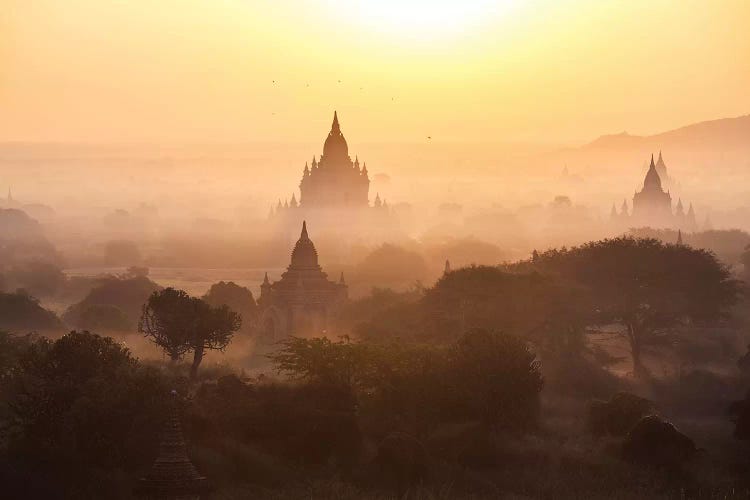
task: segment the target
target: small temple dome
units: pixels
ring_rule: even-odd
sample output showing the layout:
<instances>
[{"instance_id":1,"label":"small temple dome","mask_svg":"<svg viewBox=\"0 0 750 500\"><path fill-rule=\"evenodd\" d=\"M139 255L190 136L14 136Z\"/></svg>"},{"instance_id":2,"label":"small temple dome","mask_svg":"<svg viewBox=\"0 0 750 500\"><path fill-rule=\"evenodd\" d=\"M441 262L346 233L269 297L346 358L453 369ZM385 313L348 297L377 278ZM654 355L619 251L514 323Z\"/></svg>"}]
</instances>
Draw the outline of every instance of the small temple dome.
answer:
<instances>
[{"instance_id":1,"label":"small temple dome","mask_svg":"<svg viewBox=\"0 0 750 500\"><path fill-rule=\"evenodd\" d=\"M323 157L329 159L344 158L348 158L348 146L346 140L341 132L336 112L335 111L331 130L326 139L324 144Z\"/></svg>"},{"instance_id":2,"label":"small temple dome","mask_svg":"<svg viewBox=\"0 0 750 500\"><path fill-rule=\"evenodd\" d=\"M306 222L303 222L302 231L300 237L295 246L292 253L291 260L290 269L318 269L318 255L313 243L309 238L306 226Z\"/></svg>"}]
</instances>

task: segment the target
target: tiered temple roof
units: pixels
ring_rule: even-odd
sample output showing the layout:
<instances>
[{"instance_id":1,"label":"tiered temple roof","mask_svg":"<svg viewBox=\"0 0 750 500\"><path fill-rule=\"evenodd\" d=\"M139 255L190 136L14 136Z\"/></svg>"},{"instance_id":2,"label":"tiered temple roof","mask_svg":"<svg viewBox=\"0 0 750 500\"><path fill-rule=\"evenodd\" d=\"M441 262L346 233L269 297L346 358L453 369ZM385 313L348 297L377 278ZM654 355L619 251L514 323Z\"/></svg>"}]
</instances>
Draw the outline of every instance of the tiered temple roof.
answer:
<instances>
[{"instance_id":1,"label":"tiered temple roof","mask_svg":"<svg viewBox=\"0 0 750 500\"><path fill-rule=\"evenodd\" d=\"M186 444L183 435L179 415L177 391L172 390L169 416L164 426L159 447L159 453L150 470L139 482L135 491L139 497L150 499L198 500L210 490L207 479L198 472L188 456Z\"/></svg>"}]
</instances>

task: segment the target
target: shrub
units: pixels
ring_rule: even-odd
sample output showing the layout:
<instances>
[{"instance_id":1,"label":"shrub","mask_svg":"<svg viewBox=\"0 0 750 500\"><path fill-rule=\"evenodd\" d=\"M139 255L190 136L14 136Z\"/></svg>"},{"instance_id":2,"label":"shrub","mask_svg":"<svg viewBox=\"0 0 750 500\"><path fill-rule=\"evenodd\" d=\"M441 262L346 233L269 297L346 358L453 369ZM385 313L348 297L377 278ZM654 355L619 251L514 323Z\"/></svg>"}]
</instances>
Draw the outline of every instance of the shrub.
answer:
<instances>
[{"instance_id":1,"label":"shrub","mask_svg":"<svg viewBox=\"0 0 750 500\"><path fill-rule=\"evenodd\" d=\"M638 423L641 418L653 411L653 403L647 399L625 392L619 392L607 401L596 400L591 403L589 408L588 423L589 430L596 435L609 434L619 436L625 435L629 431Z\"/></svg>"}]
</instances>

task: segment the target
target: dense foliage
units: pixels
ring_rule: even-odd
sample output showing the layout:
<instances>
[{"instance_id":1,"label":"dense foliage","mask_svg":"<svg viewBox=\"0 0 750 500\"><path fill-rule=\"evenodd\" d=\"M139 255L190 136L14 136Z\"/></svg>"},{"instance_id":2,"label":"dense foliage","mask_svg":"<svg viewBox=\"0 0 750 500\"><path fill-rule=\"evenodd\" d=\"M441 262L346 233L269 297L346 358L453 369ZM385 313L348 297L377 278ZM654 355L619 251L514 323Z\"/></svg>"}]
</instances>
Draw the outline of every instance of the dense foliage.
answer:
<instances>
[{"instance_id":1,"label":"dense foliage","mask_svg":"<svg viewBox=\"0 0 750 500\"><path fill-rule=\"evenodd\" d=\"M94 496L98 486L95 476L119 468L138 468L153 453L158 427L153 424L161 421L162 406L167 389L157 371L139 365L126 348L111 339L84 332L72 332L55 341L44 338L35 339L16 349L14 367L6 372L0 392L0 400L7 412L0 441L5 443L2 461L9 462L0 468L10 476L4 478L3 484L19 489L10 493L10 498L56 498L59 494L58 488L68 489L82 498ZM100 494L108 497L111 484Z\"/></svg>"},{"instance_id":2,"label":"dense foliage","mask_svg":"<svg viewBox=\"0 0 750 500\"><path fill-rule=\"evenodd\" d=\"M34 331L41 331L58 330L62 328L62 324L54 313L42 307L37 299L22 291L15 293L0 293L0 329L16 332L26 333Z\"/></svg>"},{"instance_id":3,"label":"dense foliage","mask_svg":"<svg viewBox=\"0 0 750 500\"><path fill-rule=\"evenodd\" d=\"M362 408L373 414L372 422L386 430L401 430L422 435L441 422L476 420L490 427L522 427L533 425L536 419L538 399L542 384L538 361L522 340L512 336L475 329L461 336L456 342L444 347L430 347L398 343L378 344L363 342L352 342L346 338L336 342L323 338L309 339L291 338L282 342L281 349L269 356L279 371L311 383L347 388L355 394Z\"/></svg>"},{"instance_id":4,"label":"dense foliage","mask_svg":"<svg viewBox=\"0 0 750 500\"><path fill-rule=\"evenodd\" d=\"M68 325L79 328L86 328L83 315L93 306L110 306L118 309L126 316L128 329L135 330L141 313L142 307L152 293L161 287L143 275L127 275L125 276L105 276L98 279L96 283L83 300L69 307L63 315L63 319Z\"/></svg>"},{"instance_id":5,"label":"dense foliage","mask_svg":"<svg viewBox=\"0 0 750 500\"><path fill-rule=\"evenodd\" d=\"M151 295L143 308L138 330L166 352L174 362L189 352L193 352L193 361L191 367L191 378L195 379L199 365L202 361L205 350L222 350L226 348L234 333L241 327L241 316L224 305L214 308L201 299L189 296L185 291L166 288Z\"/></svg>"},{"instance_id":6,"label":"dense foliage","mask_svg":"<svg viewBox=\"0 0 750 500\"><path fill-rule=\"evenodd\" d=\"M208 304L214 307L226 306L231 310L236 312L242 317L243 326L248 327L252 325L257 315L257 306L252 293L248 288L240 286L231 281L227 282L221 281L212 285L208 291L202 298Z\"/></svg>"},{"instance_id":7,"label":"dense foliage","mask_svg":"<svg viewBox=\"0 0 750 500\"><path fill-rule=\"evenodd\" d=\"M622 238L594 241L578 247L550 250L534 256L531 260L510 266L514 270L533 270L558 277L587 288L597 324L622 323L630 345L635 371L642 370L642 349L658 335L677 325L692 322L704 323L718 320L737 299L740 287L728 268L720 263L711 252L682 245L665 244L653 239Z\"/></svg>"}]
</instances>

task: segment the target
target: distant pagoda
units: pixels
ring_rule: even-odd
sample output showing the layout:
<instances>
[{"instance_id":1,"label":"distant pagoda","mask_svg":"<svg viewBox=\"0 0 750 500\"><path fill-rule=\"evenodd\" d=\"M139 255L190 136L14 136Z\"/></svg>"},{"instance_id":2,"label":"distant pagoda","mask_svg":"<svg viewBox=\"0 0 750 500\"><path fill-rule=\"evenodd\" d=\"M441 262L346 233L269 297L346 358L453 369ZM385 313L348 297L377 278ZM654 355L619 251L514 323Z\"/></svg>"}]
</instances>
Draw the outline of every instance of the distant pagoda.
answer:
<instances>
[{"instance_id":1,"label":"distant pagoda","mask_svg":"<svg viewBox=\"0 0 750 500\"><path fill-rule=\"evenodd\" d=\"M164 426L159 447L159 453L149 472L141 479L135 489L136 495L141 498L156 500L199 500L207 495L210 489L207 479L198 472L188 456L186 444L184 440L180 422L177 397L177 392L173 390L170 403L170 414Z\"/></svg>"},{"instance_id":2,"label":"distant pagoda","mask_svg":"<svg viewBox=\"0 0 750 500\"><path fill-rule=\"evenodd\" d=\"M660 152L656 163L652 154L647 174L644 179L642 189L634 193L632 204L632 213L629 213L627 200L623 200L619 214L613 203L610 214L610 219L622 226L629 227L640 227L647 226L657 228L666 227L690 231L695 231L697 227L695 216L695 212L691 203L686 213L681 199L678 200L673 211L672 204L672 198L670 192L664 189L664 179L668 177L666 165Z\"/></svg>"},{"instance_id":3,"label":"distant pagoda","mask_svg":"<svg viewBox=\"0 0 750 500\"><path fill-rule=\"evenodd\" d=\"M291 335L319 334L327 332L331 327L341 305L348 299L348 289L342 273L338 282L330 281L318 262L318 255L314 245L308 235L306 222L303 222L300 236L292 252L290 264L279 281L271 283L266 273L259 298L260 314L259 326L262 339L272 341Z\"/></svg>"}]
</instances>

